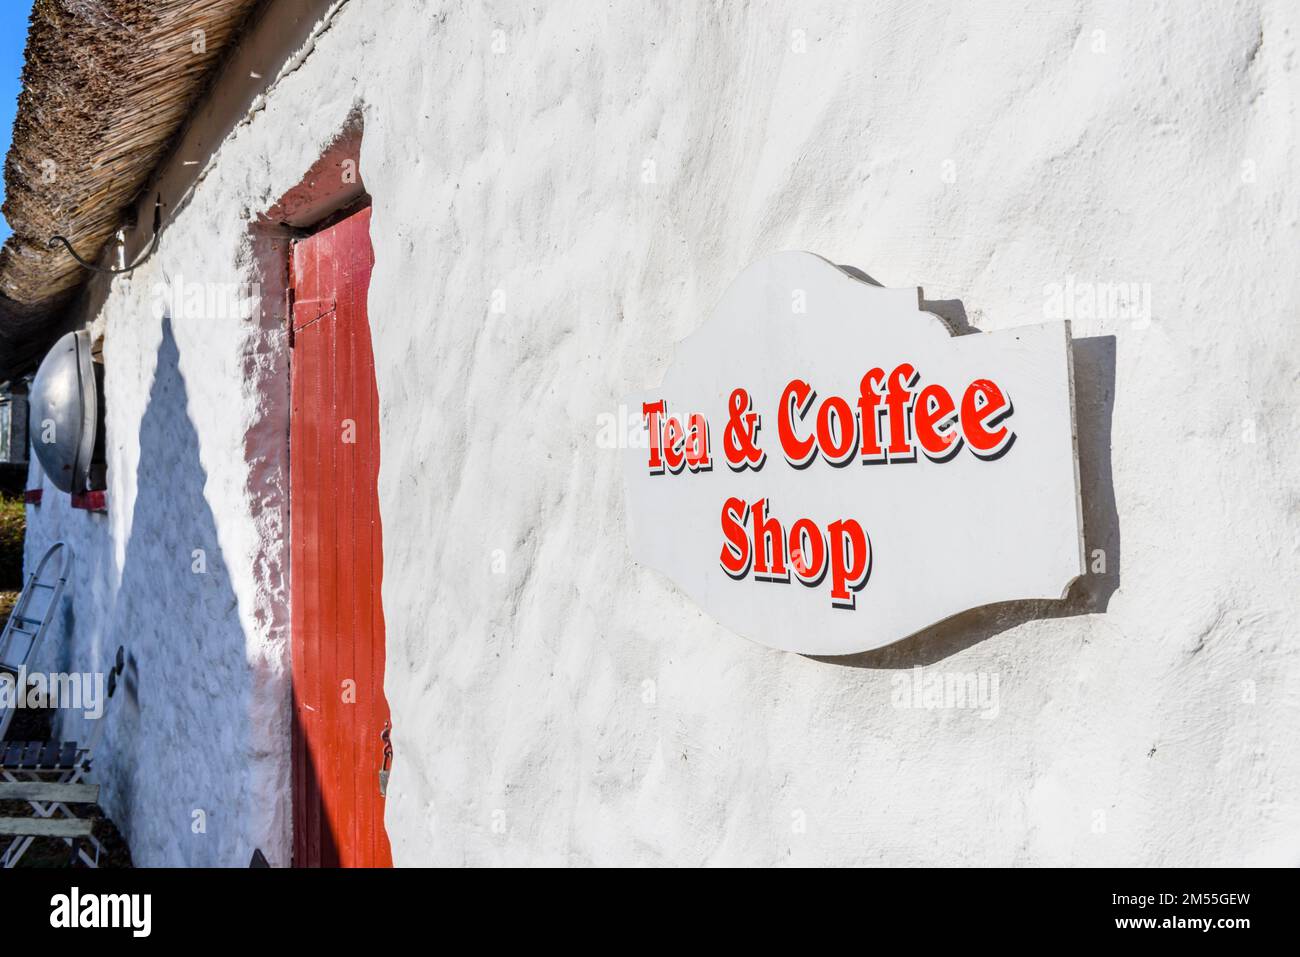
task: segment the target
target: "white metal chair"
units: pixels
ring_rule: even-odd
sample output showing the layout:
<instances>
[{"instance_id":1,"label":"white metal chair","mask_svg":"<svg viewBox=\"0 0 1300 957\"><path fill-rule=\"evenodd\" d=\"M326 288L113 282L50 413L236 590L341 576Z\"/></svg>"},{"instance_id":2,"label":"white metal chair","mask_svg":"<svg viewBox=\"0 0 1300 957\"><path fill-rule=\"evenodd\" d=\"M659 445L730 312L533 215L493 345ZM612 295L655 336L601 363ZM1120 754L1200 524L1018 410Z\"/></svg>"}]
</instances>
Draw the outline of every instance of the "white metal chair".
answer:
<instances>
[{"instance_id":1,"label":"white metal chair","mask_svg":"<svg viewBox=\"0 0 1300 957\"><path fill-rule=\"evenodd\" d=\"M8 679L11 692L0 706L0 799L28 801L35 814L29 818L0 818L0 837L12 838L0 855L0 866L13 867L39 835L62 838L70 844L74 854L90 865L97 863L100 846L91 833L92 821L75 816L69 805L98 802L98 786L81 782L90 769L90 755L102 729L102 720L92 732L90 743L82 747L73 742L20 742L3 740L15 715L19 696L26 693L27 670L34 663L53 618L57 614L72 564L72 548L59 541L48 549L27 581L0 636L0 679ZM108 678L110 698L122 665L121 650ZM83 837L90 842L90 853L77 842Z\"/></svg>"},{"instance_id":2,"label":"white metal chair","mask_svg":"<svg viewBox=\"0 0 1300 957\"><path fill-rule=\"evenodd\" d=\"M0 868L14 867L37 837L61 838L70 846L73 857L91 867L97 867L102 846L93 833L93 820L77 815L69 805L92 805L98 803L99 785L84 781L92 769L92 756L104 729L109 703L115 695L124 666L124 649L119 646L113 664L107 673L107 701L84 745L73 742L0 742L0 799L27 800L35 816L22 818L0 817L0 837L11 837L9 845L0 854Z\"/></svg>"}]
</instances>

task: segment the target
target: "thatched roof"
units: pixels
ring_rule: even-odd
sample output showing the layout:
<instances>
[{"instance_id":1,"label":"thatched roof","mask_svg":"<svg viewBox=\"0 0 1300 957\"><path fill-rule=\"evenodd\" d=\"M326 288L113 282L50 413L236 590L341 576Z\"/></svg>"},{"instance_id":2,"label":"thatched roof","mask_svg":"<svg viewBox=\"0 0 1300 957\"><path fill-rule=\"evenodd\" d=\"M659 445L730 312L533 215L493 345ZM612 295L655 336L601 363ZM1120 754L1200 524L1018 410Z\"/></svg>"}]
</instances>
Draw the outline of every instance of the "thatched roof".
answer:
<instances>
[{"instance_id":1,"label":"thatched roof","mask_svg":"<svg viewBox=\"0 0 1300 957\"><path fill-rule=\"evenodd\" d=\"M257 0L34 0L12 144L4 166L5 188L4 215L14 232L0 252L0 381L33 366L48 346L58 314L89 276L64 249L47 246L52 234L64 235L83 258L94 262L122 222L244 24Z\"/></svg>"}]
</instances>

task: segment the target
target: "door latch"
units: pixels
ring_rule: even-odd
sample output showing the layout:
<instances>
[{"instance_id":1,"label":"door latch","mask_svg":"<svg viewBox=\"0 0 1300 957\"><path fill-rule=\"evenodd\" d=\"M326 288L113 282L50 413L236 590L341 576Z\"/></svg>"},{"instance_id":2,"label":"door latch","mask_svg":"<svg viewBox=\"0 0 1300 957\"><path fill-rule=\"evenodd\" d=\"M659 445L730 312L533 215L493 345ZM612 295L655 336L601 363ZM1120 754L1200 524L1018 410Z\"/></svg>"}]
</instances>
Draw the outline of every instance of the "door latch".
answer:
<instances>
[{"instance_id":1,"label":"door latch","mask_svg":"<svg viewBox=\"0 0 1300 957\"><path fill-rule=\"evenodd\" d=\"M386 719L380 738L384 745L381 762L381 766L378 773L379 781L379 792L381 797L385 797L390 773L393 751L390 741L391 722Z\"/></svg>"}]
</instances>

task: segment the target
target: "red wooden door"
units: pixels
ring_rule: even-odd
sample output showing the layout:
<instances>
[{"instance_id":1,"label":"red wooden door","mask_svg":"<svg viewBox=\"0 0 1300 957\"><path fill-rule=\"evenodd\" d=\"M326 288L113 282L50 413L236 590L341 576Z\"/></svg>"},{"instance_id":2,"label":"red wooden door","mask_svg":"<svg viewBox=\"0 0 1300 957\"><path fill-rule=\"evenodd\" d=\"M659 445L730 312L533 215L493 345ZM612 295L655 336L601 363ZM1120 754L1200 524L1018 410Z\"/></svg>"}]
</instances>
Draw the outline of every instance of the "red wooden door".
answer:
<instances>
[{"instance_id":1,"label":"red wooden door","mask_svg":"<svg viewBox=\"0 0 1300 957\"><path fill-rule=\"evenodd\" d=\"M385 663L384 622L381 602L382 546L377 490L379 431L376 386L366 296L374 257L369 238L370 211L367 207L295 243L291 254L292 319L290 457L294 862L300 866L391 866L391 852L384 825L379 773L384 757L389 708L382 689Z\"/></svg>"}]
</instances>

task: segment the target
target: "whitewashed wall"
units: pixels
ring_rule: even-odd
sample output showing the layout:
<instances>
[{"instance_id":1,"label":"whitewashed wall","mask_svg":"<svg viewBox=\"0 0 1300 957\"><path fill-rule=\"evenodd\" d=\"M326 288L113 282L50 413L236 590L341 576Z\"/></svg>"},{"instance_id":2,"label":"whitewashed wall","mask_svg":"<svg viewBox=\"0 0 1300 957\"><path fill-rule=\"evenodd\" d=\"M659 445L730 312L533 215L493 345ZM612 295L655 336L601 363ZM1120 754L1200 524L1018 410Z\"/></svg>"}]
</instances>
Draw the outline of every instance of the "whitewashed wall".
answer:
<instances>
[{"instance_id":1,"label":"whitewashed wall","mask_svg":"<svg viewBox=\"0 0 1300 957\"><path fill-rule=\"evenodd\" d=\"M369 302L380 388L388 675L396 754L386 818L397 863L1300 864L1300 671L1295 419L1298 292L1297 16L1292 3L1084 4L1056 13L1037 3L843 5L352 3L250 119L227 138L152 262L114 288L94 318L107 332L111 507L103 519L69 511L53 492L33 512L29 559L55 534L78 547L72 662L124 640L138 661L138 702L113 716L101 771L138 863L244 864L257 845L277 864L288 859L285 570L282 564L285 352L277 333L238 323L175 321L172 347L147 307L147 286L167 273L218 282L271 275L247 221L297 183L355 104L365 117L361 172L374 201L375 268ZM676 342L703 321L727 282L755 258L786 248L809 249L895 286L921 285L937 311L985 330L1042 320L1051 283L1139 283L1149 288L1150 318L1074 315L1088 550L1104 549L1106 570L1081 583L1069 606L1012 606L966 616L885 652L837 662L769 651L718 628L661 578L627 560L618 450L597 447L597 422L625 393L658 384ZM912 667L998 677L998 713L894 706ZM210 549L207 577L189 571L194 547ZM207 835L191 834L192 809L207 809Z\"/></svg>"}]
</instances>

